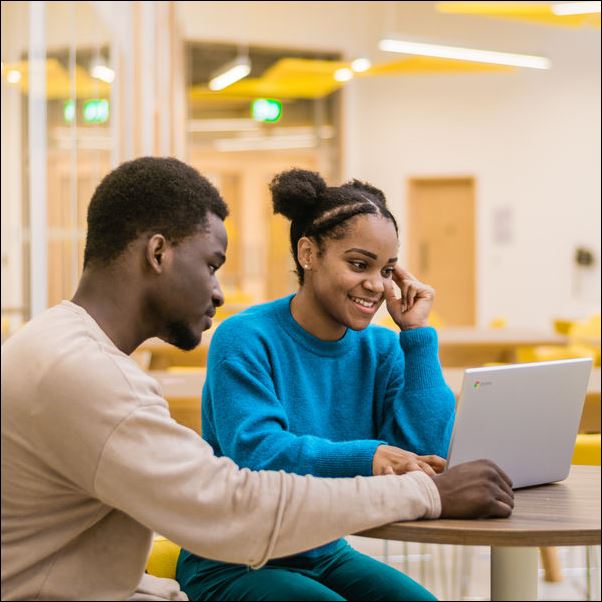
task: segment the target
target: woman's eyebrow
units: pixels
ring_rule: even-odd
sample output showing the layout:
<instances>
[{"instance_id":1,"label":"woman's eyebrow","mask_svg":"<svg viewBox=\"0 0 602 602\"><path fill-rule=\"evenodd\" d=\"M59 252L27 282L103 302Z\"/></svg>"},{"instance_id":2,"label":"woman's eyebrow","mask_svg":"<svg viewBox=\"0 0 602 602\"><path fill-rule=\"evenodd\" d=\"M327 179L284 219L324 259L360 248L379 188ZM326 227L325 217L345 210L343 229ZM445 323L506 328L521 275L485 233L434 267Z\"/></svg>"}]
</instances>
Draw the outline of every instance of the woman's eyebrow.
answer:
<instances>
[{"instance_id":1,"label":"woman's eyebrow","mask_svg":"<svg viewBox=\"0 0 602 602\"><path fill-rule=\"evenodd\" d=\"M364 255L374 260L375 260L379 259L377 255L371 252L364 249L358 248L351 248L347 250L346 249L345 253L356 252ZM396 263L397 261L397 257L393 257L388 259L387 263Z\"/></svg>"}]
</instances>

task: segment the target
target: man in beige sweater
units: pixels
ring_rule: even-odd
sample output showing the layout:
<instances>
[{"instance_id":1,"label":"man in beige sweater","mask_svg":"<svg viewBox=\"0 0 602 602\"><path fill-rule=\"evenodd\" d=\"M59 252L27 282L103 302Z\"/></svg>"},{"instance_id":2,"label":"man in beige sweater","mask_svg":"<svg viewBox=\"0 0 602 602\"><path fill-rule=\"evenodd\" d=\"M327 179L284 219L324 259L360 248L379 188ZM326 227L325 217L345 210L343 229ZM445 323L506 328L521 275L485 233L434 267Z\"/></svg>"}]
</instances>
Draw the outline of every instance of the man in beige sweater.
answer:
<instances>
[{"instance_id":1,"label":"man in beige sweater","mask_svg":"<svg viewBox=\"0 0 602 602\"><path fill-rule=\"evenodd\" d=\"M512 512L513 496L508 477L491 462L470 462L433 477L421 472L367 478L325 479L275 472L242 470L226 458L217 458L200 436L172 420L158 384L128 356L144 340L155 335L185 350L195 347L223 298L215 273L225 260L227 238L223 222L228 210L216 189L193 169L174 159L143 158L123 164L103 179L90 202L83 274L76 295L36 317L2 346L2 600L70 600L185 599L175 583L143 576L154 531L201 556L260 568L269 558L297 553L348 534L392 521L440 517L506 517Z\"/></svg>"}]
</instances>

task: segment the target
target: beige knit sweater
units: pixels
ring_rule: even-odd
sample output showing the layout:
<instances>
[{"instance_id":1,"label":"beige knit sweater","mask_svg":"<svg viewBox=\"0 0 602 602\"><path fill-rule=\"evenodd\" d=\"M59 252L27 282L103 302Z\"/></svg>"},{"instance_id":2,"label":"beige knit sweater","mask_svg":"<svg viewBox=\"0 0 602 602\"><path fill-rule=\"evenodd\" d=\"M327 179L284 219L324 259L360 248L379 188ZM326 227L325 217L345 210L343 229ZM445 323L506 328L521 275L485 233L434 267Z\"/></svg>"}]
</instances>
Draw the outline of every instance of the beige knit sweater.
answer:
<instances>
[{"instance_id":1,"label":"beige knit sweater","mask_svg":"<svg viewBox=\"0 0 602 602\"><path fill-rule=\"evenodd\" d=\"M441 503L433 480L418 471L407 475L348 479L321 479L277 472L241 470L228 458L216 458L208 445L194 432L174 422L157 383L114 345L84 309L66 300L30 322L2 346L2 574L2 600L121 600L133 594L143 574L154 530L196 554L219 560L259 567L271 557L294 554L351 533L396 520L438 517Z\"/></svg>"}]
</instances>

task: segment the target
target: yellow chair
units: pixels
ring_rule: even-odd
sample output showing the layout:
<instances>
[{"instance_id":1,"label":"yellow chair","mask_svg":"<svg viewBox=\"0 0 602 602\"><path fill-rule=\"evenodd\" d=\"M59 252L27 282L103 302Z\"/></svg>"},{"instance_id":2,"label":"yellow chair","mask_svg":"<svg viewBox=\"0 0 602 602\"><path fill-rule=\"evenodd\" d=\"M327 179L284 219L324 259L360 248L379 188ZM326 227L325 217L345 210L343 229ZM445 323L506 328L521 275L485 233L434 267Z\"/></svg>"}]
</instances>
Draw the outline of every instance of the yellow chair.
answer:
<instances>
[{"instance_id":1,"label":"yellow chair","mask_svg":"<svg viewBox=\"0 0 602 602\"><path fill-rule=\"evenodd\" d=\"M146 572L157 577L175 579L176 575L176 566L181 547L162 536L156 534L146 568Z\"/></svg>"},{"instance_id":2,"label":"yellow chair","mask_svg":"<svg viewBox=\"0 0 602 602\"><path fill-rule=\"evenodd\" d=\"M600 314L595 314L584 320L575 321L563 320L554 320L554 327L556 331L566 334L568 341L566 345L547 345L518 347L515 352L516 361L520 363L591 357L595 366L600 366Z\"/></svg>"},{"instance_id":3,"label":"yellow chair","mask_svg":"<svg viewBox=\"0 0 602 602\"><path fill-rule=\"evenodd\" d=\"M573 456L572 460L572 464L601 466L601 433L591 434L578 434L577 437Z\"/></svg>"},{"instance_id":4,"label":"yellow chair","mask_svg":"<svg viewBox=\"0 0 602 602\"><path fill-rule=\"evenodd\" d=\"M501 316L497 316L493 318L492 318L489 323L489 328L494 329L502 329L507 327L508 325L507 320L505 317Z\"/></svg>"}]
</instances>

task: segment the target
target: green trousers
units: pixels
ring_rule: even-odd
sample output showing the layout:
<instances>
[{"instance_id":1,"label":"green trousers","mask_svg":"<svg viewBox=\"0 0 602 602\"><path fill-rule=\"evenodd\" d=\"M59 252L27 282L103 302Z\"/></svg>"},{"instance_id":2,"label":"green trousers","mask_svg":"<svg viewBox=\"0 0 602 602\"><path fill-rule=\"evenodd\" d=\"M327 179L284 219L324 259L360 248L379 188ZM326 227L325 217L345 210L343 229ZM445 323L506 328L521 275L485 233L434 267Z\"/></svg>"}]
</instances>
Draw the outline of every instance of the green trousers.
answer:
<instances>
[{"instance_id":1,"label":"green trousers","mask_svg":"<svg viewBox=\"0 0 602 602\"><path fill-rule=\"evenodd\" d=\"M342 539L334 551L317 557L295 556L271 561L259 570L250 569L246 566L222 563L197 557L183 550L178 561L176 578L191 600L258 601L262 600L283 601L307 601L322 600L326 601L359 600L381 601L388 600L437 600L432 594L412 579L390 566L358 552Z\"/></svg>"}]
</instances>

